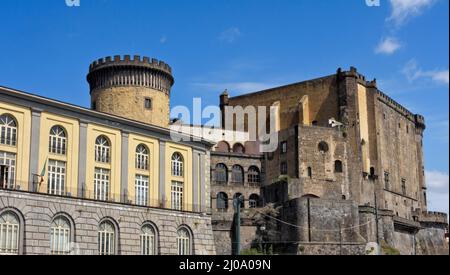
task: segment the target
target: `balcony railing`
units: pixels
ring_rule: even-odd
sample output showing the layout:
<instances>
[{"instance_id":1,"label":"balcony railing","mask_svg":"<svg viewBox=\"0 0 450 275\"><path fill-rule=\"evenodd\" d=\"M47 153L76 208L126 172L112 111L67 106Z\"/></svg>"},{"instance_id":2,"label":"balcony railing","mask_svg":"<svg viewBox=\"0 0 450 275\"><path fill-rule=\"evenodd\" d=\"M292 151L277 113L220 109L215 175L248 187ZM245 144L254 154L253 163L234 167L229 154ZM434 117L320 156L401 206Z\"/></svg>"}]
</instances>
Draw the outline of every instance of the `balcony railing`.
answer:
<instances>
[{"instance_id":1,"label":"balcony railing","mask_svg":"<svg viewBox=\"0 0 450 275\"><path fill-rule=\"evenodd\" d=\"M189 203L183 203L181 211L172 207L171 202L167 200L149 199L149 193L146 197L141 194L131 196L125 192L119 194L112 192L108 192L104 194L100 191L74 188L53 189L49 192L47 185L41 184L41 185L37 182L33 183L33 190L29 191L24 191L28 189L28 182L23 182L15 181L13 184L11 183L7 185L3 184L0 184L0 190L16 191L40 194L57 197L91 200L94 201L110 203L116 203L135 206L138 207L157 208L183 212L191 212L211 214L211 208L204 205L201 205Z\"/></svg>"}]
</instances>

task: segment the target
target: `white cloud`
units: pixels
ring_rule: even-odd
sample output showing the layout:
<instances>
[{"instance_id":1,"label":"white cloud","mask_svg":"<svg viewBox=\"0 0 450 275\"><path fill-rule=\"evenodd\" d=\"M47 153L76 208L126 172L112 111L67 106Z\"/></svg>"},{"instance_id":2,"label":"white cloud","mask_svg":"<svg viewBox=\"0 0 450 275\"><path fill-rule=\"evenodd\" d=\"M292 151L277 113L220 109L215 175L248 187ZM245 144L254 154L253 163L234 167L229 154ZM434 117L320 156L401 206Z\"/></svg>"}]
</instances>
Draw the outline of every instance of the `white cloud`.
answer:
<instances>
[{"instance_id":1,"label":"white cloud","mask_svg":"<svg viewBox=\"0 0 450 275\"><path fill-rule=\"evenodd\" d=\"M391 6L392 11L390 17L386 20L392 22L398 26L402 25L406 22L413 17L420 15L423 11L425 9L432 5L436 0L390 0Z\"/></svg>"},{"instance_id":2,"label":"white cloud","mask_svg":"<svg viewBox=\"0 0 450 275\"><path fill-rule=\"evenodd\" d=\"M165 44L167 41L167 36L162 36L160 39L160 43L163 44Z\"/></svg>"},{"instance_id":3,"label":"white cloud","mask_svg":"<svg viewBox=\"0 0 450 275\"><path fill-rule=\"evenodd\" d=\"M401 44L400 43L396 38L392 37L389 37L382 39L378 45L375 49L375 53L379 54L383 54L390 55L394 53L401 48Z\"/></svg>"},{"instance_id":4,"label":"white cloud","mask_svg":"<svg viewBox=\"0 0 450 275\"><path fill-rule=\"evenodd\" d=\"M403 67L402 72L410 82L412 82L421 79L430 80L436 83L449 85L449 69L441 70L422 70L418 65L416 60L412 59Z\"/></svg>"},{"instance_id":5,"label":"white cloud","mask_svg":"<svg viewBox=\"0 0 450 275\"><path fill-rule=\"evenodd\" d=\"M224 31L220 34L218 38L219 40L224 42L231 43L235 42L242 34L238 27L233 27Z\"/></svg>"},{"instance_id":6,"label":"white cloud","mask_svg":"<svg viewBox=\"0 0 450 275\"><path fill-rule=\"evenodd\" d=\"M429 202L428 206L429 210L449 213L449 175L445 173L437 171L426 171L426 182L428 189L428 202Z\"/></svg>"},{"instance_id":7,"label":"white cloud","mask_svg":"<svg viewBox=\"0 0 450 275\"><path fill-rule=\"evenodd\" d=\"M232 82L228 83L193 83L192 85L203 90L209 90L222 91L227 89L235 93L241 94L250 92L254 92L263 90L279 86L278 84L273 83L251 82Z\"/></svg>"},{"instance_id":8,"label":"white cloud","mask_svg":"<svg viewBox=\"0 0 450 275\"><path fill-rule=\"evenodd\" d=\"M438 171L427 171L426 174L426 179L427 185L430 190L438 192L442 191L447 192L449 191L449 175Z\"/></svg>"}]
</instances>

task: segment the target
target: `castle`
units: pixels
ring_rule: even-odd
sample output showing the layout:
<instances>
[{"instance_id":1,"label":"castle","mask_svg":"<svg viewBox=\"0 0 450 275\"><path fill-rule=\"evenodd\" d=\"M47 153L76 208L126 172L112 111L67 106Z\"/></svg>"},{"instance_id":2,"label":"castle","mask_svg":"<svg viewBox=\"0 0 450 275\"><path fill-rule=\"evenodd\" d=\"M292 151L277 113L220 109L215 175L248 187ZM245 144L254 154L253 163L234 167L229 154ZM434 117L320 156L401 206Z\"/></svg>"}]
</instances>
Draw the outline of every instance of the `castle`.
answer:
<instances>
[{"instance_id":1,"label":"castle","mask_svg":"<svg viewBox=\"0 0 450 275\"><path fill-rule=\"evenodd\" d=\"M305 254L367 254L370 243L376 243L404 254L449 254L444 232L448 226L446 214L427 212L422 141L425 122L424 117L411 113L379 90L375 81L368 81L354 68L321 78L231 98L226 91L220 97L220 109L236 106L277 106L275 129L279 144L274 152L262 152L260 140L248 134L250 123L245 121L243 132L232 131L233 139L227 139L226 128L206 129L216 133L214 140L193 136L191 127L187 125L180 134L187 138L180 141L171 140L170 99L174 79L171 68L162 61L138 56L114 56L100 59L91 64L87 78L90 86L91 110L8 88L0 87L0 228L0 254L97 254L190 255L232 254L236 249L236 223L241 225L241 249L249 248L262 238L274 253ZM243 198L241 220L236 220L232 203L234 198ZM277 215L259 219L267 207L277 208ZM272 226L277 235L264 233ZM257 130L264 128L256 123Z\"/></svg>"}]
</instances>

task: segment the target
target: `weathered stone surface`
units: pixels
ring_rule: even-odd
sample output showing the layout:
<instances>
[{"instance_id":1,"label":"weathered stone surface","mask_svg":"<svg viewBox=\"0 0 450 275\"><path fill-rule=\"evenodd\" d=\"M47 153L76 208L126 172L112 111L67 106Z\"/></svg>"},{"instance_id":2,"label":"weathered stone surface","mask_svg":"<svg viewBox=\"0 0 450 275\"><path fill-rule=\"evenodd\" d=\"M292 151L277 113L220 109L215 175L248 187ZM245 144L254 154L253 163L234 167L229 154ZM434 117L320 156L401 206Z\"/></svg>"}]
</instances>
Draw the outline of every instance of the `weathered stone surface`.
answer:
<instances>
[{"instance_id":1,"label":"weathered stone surface","mask_svg":"<svg viewBox=\"0 0 450 275\"><path fill-rule=\"evenodd\" d=\"M23 254L50 254L50 226L53 219L59 213L42 214L52 207L67 209L84 209L80 211L72 212L68 211L63 213L74 221L74 242L80 254L97 254L98 244L98 227L101 220L107 217L112 219L118 224L119 243L118 254L135 255L140 253L140 235L143 224L150 221L157 230L159 254L177 254L176 231L181 226L186 226L192 231L194 254L203 255L215 254L215 247L213 242L204 240L213 240L210 216L194 213L190 213L159 209L147 209L125 205L82 200L82 199L63 199L45 195L0 190L0 198L12 198L16 200L9 200L0 208L0 212L9 209L15 209L21 213L25 222L24 229L24 237L20 243L24 247ZM24 212L25 207L30 205L47 205L48 208L42 208L40 213L36 210Z\"/></svg>"}]
</instances>

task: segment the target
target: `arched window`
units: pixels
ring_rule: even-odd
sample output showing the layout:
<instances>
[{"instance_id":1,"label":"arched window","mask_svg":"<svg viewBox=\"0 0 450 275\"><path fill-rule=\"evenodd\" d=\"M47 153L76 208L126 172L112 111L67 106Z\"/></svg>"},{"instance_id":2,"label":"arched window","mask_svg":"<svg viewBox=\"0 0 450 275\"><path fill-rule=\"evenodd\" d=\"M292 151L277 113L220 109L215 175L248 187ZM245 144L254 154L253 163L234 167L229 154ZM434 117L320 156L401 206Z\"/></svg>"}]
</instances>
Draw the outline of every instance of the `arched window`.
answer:
<instances>
[{"instance_id":1,"label":"arched window","mask_svg":"<svg viewBox=\"0 0 450 275\"><path fill-rule=\"evenodd\" d=\"M98 162L104 163L108 163L110 162L111 146L109 141L107 137L103 136L99 136L96 140L95 147L95 160Z\"/></svg>"},{"instance_id":2,"label":"arched window","mask_svg":"<svg viewBox=\"0 0 450 275\"><path fill-rule=\"evenodd\" d=\"M12 116L4 114L0 116L0 144L11 146L16 146L17 142L17 122Z\"/></svg>"},{"instance_id":3,"label":"arched window","mask_svg":"<svg viewBox=\"0 0 450 275\"><path fill-rule=\"evenodd\" d=\"M141 251L141 255L156 255L157 253L156 233L154 228L153 226L149 224L145 224L141 229L140 241Z\"/></svg>"},{"instance_id":4,"label":"arched window","mask_svg":"<svg viewBox=\"0 0 450 275\"><path fill-rule=\"evenodd\" d=\"M325 142L323 141L319 143L318 148L321 153L327 153L329 150L329 145Z\"/></svg>"},{"instance_id":5,"label":"arched window","mask_svg":"<svg viewBox=\"0 0 450 275\"><path fill-rule=\"evenodd\" d=\"M20 223L19 219L16 214L10 211L6 211L0 215L0 255L15 255L19 254L19 245L20 227Z\"/></svg>"},{"instance_id":6,"label":"arched window","mask_svg":"<svg viewBox=\"0 0 450 275\"><path fill-rule=\"evenodd\" d=\"M228 169L226 165L224 164L217 164L215 172L216 178L216 183L219 184L226 184L228 181Z\"/></svg>"},{"instance_id":7,"label":"arched window","mask_svg":"<svg viewBox=\"0 0 450 275\"><path fill-rule=\"evenodd\" d=\"M260 196L256 194L252 194L249 198L249 204L250 208L256 208L261 206L260 197Z\"/></svg>"},{"instance_id":8,"label":"arched window","mask_svg":"<svg viewBox=\"0 0 450 275\"><path fill-rule=\"evenodd\" d=\"M70 223L67 218L62 216L58 216L58 217L54 219L51 225L50 236L50 244L51 254L56 255L65 255L70 253L71 232L71 228Z\"/></svg>"},{"instance_id":9,"label":"arched window","mask_svg":"<svg viewBox=\"0 0 450 275\"><path fill-rule=\"evenodd\" d=\"M102 222L99 226L98 237L98 251L100 255L114 255L115 253L115 240L116 232L114 224L110 221L107 220Z\"/></svg>"},{"instance_id":10,"label":"arched window","mask_svg":"<svg viewBox=\"0 0 450 275\"><path fill-rule=\"evenodd\" d=\"M343 173L343 166L342 162L343 161L337 160L335 162L335 173Z\"/></svg>"},{"instance_id":11,"label":"arched window","mask_svg":"<svg viewBox=\"0 0 450 275\"><path fill-rule=\"evenodd\" d=\"M244 196L240 193L236 193L233 198L233 202L234 201L240 198L241 198L240 208L242 209L245 208L245 200Z\"/></svg>"},{"instance_id":12,"label":"arched window","mask_svg":"<svg viewBox=\"0 0 450 275\"><path fill-rule=\"evenodd\" d=\"M0 151L0 189L13 189L15 185L15 179L16 159L16 155L12 153Z\"/></svg>"},{"instance_id":13,"label":"arched window","mask_svg":"<svg viewBox=\"0 0 450 275\"><path fill-rule=\"evenodd\" d=\"M261 180L260 176L260 172L258 167L254 166L253 166L249 168L248 173L248 183L251 185L259 185Z\"/></svg>"},{"instance_id":14,"label":"arched window","mask_svg":"<svg viewBox=\"0 0 450 275\"><path fill-rule=\"evenodd\" d=\"M229 153L230 151L230 146L227 142L223 141L222 141L218 143L216 147L216 151L219 152Z\"/></svg>"},{"instance_id":15,"label":"arched window","mask_svg":"<svg viewBox=\"0 0 450 275\"><path fill-rule=\"evenodd\" d=\"M217 209L220 210L224 210L228 209L228 195L226 193L222 192L217 194Z\"/></svg>"},{"instance_id":16,"label":"arched window","mask_svg":"<svg viewBox=\"0 0 450 275\"><path fill-rule=\"evenodd\" d=\"M232 182L236 184L243 184L244 182L244 172L242 167L238 165L234 165L232 168Z\"/></svg>"},{"instance_id":17,"label":"arched window","mask_svg":"<svg viewBox=\"0 0 450 275\"><path fill-rule=\"evenodd\" d=\"M172 175L175 176L179 177L183 177L184 173L183 167L184 165L183 156L179 153L174 153L172 156L172 162L171 160L172 166Z\"/></svg>"},{"instance_id":18,"label":"arched window","mask_svg":"<svg viewBox=\"0 0 450 275\"><path fill-rule=\"evenodd\" d=\"M191 235L188 229L183 227L177 230L177 247L178 255L191 255L192 253L192 245Z\"/></svg>"},{"instance_id":19,"label":"arched window","mask_svg":"<svg viewBox=\"0 0 450 275\"><path fill-rule=\"evenodd\" d=\"M141 144L142 145L137 146L136 151L136 159L135 168L137 169L144 170L148 170L149 168L149 151L145 145Z\"/></svg>"},{"instance_id":20,"label":"arched window","mask_svg":"<svg viewBox=\"0 0 450 275\"><path fill-rule=\"evenodd\" d=\"M67 146L67 138L66 131L60 126L55 126L51 128L49 136L49 152L53 154L64 155L66 154Z\"/></svg>"},{"instance_id":21,"label":"arched window","mask_svg":"<svg viewBox=\"0 0 450 275\"><path fill-rule=\"evenodd\" d=\"M238 143L236 143L233 147L233 152L235 153L244 154L245 152L245 148L242 144Z\"/></svg>"}]
</instances>

